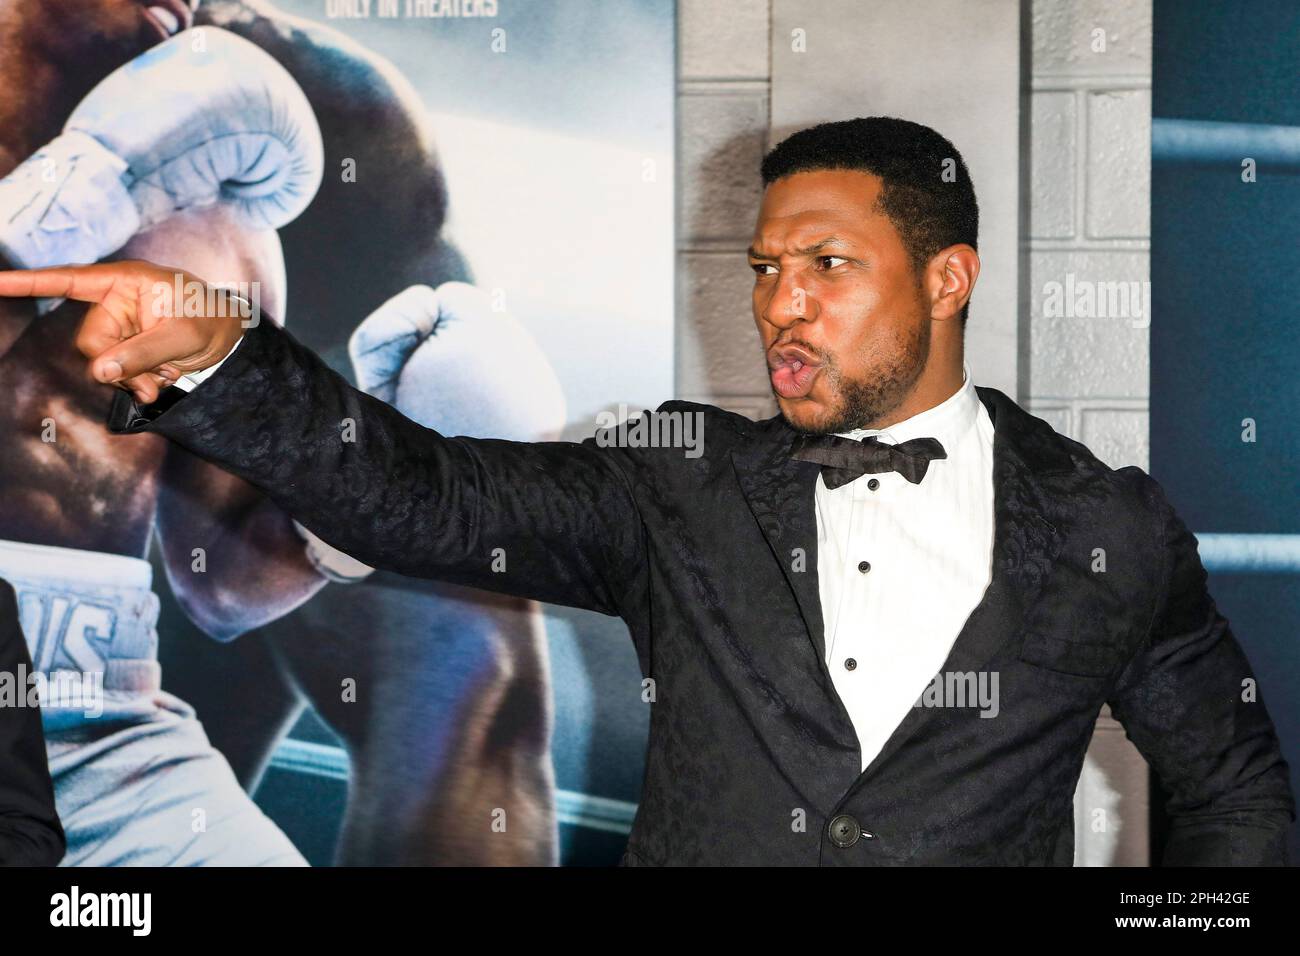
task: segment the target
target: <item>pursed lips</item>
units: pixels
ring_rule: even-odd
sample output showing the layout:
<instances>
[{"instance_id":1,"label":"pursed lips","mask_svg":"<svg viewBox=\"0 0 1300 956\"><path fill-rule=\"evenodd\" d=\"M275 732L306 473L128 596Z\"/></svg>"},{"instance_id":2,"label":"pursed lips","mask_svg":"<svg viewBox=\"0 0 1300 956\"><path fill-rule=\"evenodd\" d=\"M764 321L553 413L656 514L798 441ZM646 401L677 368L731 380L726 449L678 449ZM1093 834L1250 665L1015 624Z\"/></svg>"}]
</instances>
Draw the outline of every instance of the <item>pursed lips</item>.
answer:
<instances>
[{"instance_id":1,"label":"pursed lips","mask_svg":"<svg viewBox=\"0 0 1300 956\"><path fill-rule=\"evenodd\" d=\"M822 362L808 350L798 345L789 344L772 349L767 356L772 386L781 397L791 399L803 398L811 391L812 385L823 366Z\"/></svg>"}]
</instances>

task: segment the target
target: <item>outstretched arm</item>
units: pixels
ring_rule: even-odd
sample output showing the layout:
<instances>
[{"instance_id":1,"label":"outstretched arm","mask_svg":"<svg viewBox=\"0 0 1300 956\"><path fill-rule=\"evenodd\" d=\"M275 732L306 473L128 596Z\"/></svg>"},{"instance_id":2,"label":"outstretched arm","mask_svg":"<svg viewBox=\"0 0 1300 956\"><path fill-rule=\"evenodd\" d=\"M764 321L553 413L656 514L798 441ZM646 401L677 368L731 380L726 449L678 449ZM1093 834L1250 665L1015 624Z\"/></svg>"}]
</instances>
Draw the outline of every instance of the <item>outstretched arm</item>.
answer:
<instances>
[{"instance_id":1,"label":"outstretched arm","mask_svg":"<svg viewBox=\"0 0 1300 956\"><path fill-rule=\"evenodd\" d=\"M1171 830L1162 865L1286 865L1286 833L1295 816L1287 766L1246 657L1206 588L1207 575L1198 556L1196 539L1177 516L1154 481L1147 486L1160 521L1163 544L1162 592L1146 642L1125 670L1109 700L1111 709L1170 794L1167 807Z\"/></svg>"},{"instance_id":2,"label":"outstretched arm","mask_svg":"<svg viewBox=\"0 0 1300 956\"><path fill-rule=\"evenodd\" d=\"M385 403L355 389L290 334L265 318L242 330L240 319L217 315L177 316L156 307L156 283L171 281L171 272L145 263L116 263L41 272L0 273L0 295L63 295L95 302L77 339L98 380L129 383L135 396L118 395L109 426L116 432L155 431L253 484L327 543L373 567L618 615L643 598L646 571L643 530L633 495L631 469L622 450L588 441L530 443L446 436L411 421ZM158 381L208 367L229 353L242 332L243 340L219 371L192 393L164 408Z\"/></svg>"},{"instance_id":3,"label":"outstretched arm","mask_svg":"<svg viewBox=\"0 0 1300 956\"><path fill-rule=\"evenodd\" d=\"M611 450L564 442L529 443L444 436L405 417L390 406L356 389L275 323L264 320L246 331L244 340L220 371L187 397L155 417L123 392L116 399L113 431L158 431L263 490L278 505L334 547L373 567L617 615L630 581L640 573L640 525L628 480Z\"/></svg>"}]
</instances>

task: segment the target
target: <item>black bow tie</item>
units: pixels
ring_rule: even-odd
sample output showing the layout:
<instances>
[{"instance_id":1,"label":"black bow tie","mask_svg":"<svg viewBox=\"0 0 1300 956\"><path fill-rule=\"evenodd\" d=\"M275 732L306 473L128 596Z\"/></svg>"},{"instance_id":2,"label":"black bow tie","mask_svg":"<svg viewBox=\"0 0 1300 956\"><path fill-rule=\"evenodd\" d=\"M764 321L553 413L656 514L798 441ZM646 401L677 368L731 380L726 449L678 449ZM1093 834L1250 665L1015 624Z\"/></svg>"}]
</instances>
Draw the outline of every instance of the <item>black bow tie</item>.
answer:
<instances>
[{"instance_id":1,"label":"black bow tie","mask_svg":"<svg viewBox=\"0 0 1300 956\"><path fill-rule=\"evenodd\" d=\"M795 443L791 458L822 464L821 475L828 489L834 489L866 474L896 471L913 484L920 483L927 471L930 460L947 458L945 450L937 439L927 437L913 439L894 445L884 443L872 435L859 441L832 434L822 435L801 435Z\"/></svg>"}]
</instances>

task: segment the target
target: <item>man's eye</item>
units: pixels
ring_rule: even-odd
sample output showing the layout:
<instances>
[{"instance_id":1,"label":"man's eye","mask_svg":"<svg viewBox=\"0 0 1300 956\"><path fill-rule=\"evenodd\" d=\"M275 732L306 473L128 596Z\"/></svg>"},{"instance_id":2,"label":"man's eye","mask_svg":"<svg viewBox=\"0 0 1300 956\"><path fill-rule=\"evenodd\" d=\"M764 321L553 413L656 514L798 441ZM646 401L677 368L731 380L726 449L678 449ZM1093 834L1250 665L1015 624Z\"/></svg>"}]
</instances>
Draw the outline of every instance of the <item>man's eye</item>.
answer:
<instances>
[{"instance_id":1,"label":"man's eye","mask_svg":"<svg viewBox=\"0 0 1300 956\"><path fill-rule=\"evenodd\" d=\"M845 258L832 256L820 256L819 260L823 265L824 268L829 269L834 268L839 264L849 261Z\"/></svg>"},{"instance_id":2,"label":"man's eye","mask_svg":"<svg viewBox=\"0 0 1300 956\"><path fill-rule=\"evenodd\" d=\"M775 274L775 266L767 263L751 263L751 267L758 276ZM763 271L769 269L774 270L771 272Z\"/></svg>"}]
</instances>

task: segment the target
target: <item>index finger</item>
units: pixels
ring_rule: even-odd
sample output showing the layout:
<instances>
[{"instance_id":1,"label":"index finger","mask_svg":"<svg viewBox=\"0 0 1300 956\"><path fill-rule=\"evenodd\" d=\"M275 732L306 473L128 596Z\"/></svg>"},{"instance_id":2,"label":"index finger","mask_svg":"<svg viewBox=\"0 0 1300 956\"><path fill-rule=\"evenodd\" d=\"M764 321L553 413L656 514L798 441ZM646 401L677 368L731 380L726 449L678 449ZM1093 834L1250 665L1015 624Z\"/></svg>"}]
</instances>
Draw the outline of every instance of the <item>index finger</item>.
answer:
<instances>
[{"instance_id":1,"label":"index finger","mask_svg":"<svg viewBox=\"0 0 1300 956\"><path fill-rule=\"evenodd\" d=\"M64 298L88 302L100 302L113 286L116 276L115 271L100 264L82 266L69 266L32 270L0 270L0 296L7 297Z\"/></svg>"}]
</instances>

